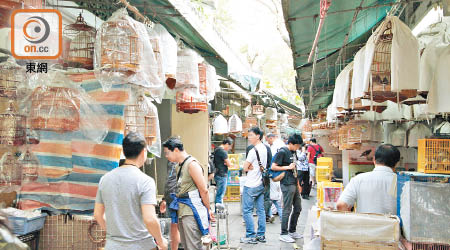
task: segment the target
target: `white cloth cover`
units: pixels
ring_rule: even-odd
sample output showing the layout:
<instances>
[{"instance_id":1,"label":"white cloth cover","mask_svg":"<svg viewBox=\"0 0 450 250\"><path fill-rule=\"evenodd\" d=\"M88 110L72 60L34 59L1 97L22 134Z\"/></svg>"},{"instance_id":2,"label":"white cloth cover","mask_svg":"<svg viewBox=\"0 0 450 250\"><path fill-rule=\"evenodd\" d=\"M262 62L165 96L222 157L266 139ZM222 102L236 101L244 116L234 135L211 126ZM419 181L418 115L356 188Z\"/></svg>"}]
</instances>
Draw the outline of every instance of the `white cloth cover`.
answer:
<instances>
[{"instance_id":1,"label":"white cloth cover","mask_svg":"<svg viewBox=\"0 0 450 250\"><path fill-rule=\"evenodd\" d=\"M320 218L321 237L330 240L342 240L346 241L369 242L377 241L378 242L395 242L399 241L400 231L400 222L397 216L393 216L373 214L347 213L342 212L322 211Z\"/></svg>"},{"instance_id":2,"label":"white cloth cover","mask_svg":"<svg viewBox=\"0 0 450 250\"><path fill-rule=\"evenodd\" d=\"M364 96L364 91L368 89L368 82L364 81L364 68L365 62L366 46L364 46L357 52L354 58L353 71L352 81L351 92L351 99L353 99Z\"/></svg>"},{"instance_id":3,"label":"white cloth cover","mask_svg":"<svg viewBox=\"0 0 450 250\"><path fill-rule=\"evenodd\" d=\"M266 120L269 120L274 121L278 120L277 112L276 108L272 108L268 107L269 108L266 108L265 112Z\"/></svg>"},{"instance_id":4,"label":"white cloth cover","mask_svg":"<svg viewBox=\"0 0 450 250\"><path fill-rule=\"evenodd\" d=\"M220 115L216 117L213 122L213 133L216 134L224 134L228 133L228 123L226 119L221 115Z\"/></svg>"},{"instance_id":5,"label":"white cloth cover","mask_svg":"<svg viewBox=\"0 0 450 250\"><path fill-rule=\"evenodd\" d=\"M436 67L428 96L429 112L434 114L441 113L446 113L450 112L450 100L449 96L450 90L450 82L449 84L450 76L450 44L444 49L439 51L439 60L435 61Z\"/></svg>"},{"instance_id":6,"label":"white cloth cover","mask_svg":"<svg viewBox=\"0 0 450 250\"><path fill-rule=\"evenodd\" d=\"M408 146L411 147L418 147L418 139L423 139L433 135L431 129L427 126L426 125L421 123L418 123L414 125L413 126L409 131L408 142Z\"/></svg>"},{"instance_id":7,"label":"white cloth cover","mask_svg":"<svg viewBox=\"0 0 450 250\"><path fill-rule=\"evenodd\" d=\"M402 127L398 127L390 136L390 140L391 144L398 147L402 147L405 146L406 142L406 130Z\"/></svg>"},{"instance_id":8,"label":"white cloth cover","mask_svg":"<svg viewBox=\"0 0 450 250\"><path fill-rule=\"evenodd\" d=\"M177 67L177 52L178 48L177 43L170 33L166 30L164 26L160 24L155 24L154 29L153 29L160 37L161 42L160 47L162 59L164 74L176 75Z\"/></svg>"},{"instance_id":9,"label":"white cloth cover","mask_svg":"<svg viewBox=\"0 0 450 250\"><path fill-rule=\"evenodd\" d=\"M333 95L333 104L334 102L336 108L343 108L347 109L349 106L348 100L349 92L350 77L350 73L353 69L353 62L352 62L346 66L341 72L336 79L334 92Z\"/></svg>"},{"instance_id":10,"label":"white cloth cover","mask_svg":"<svg viewBox=\"0 0 450 250\"><path fill-rule=\"evenodd\" d=\"M430 89L434 79L435 73L439 65L437 62L439 61L441 53L443 53L446 47L447 46L435 46L435 44L429 44L424 50L422 55L420 59L420 72L419 91L430 91Z\"/></svg>"},{"instance_id":11,"label":"white cloth cover","mask_svg":"<svg viewBox=\"0 0 450 250\"><path fill-rule=\"evenodd\" d=\"M436 133L443 134L450 134L450 123L445 121L441 123L435 128L434 132Z\"/></svg>"},{"instance_id":12,"label":"white cloth cover","mask_svg":"<svg viewBox=\"0 0 450 250\"><path fill-rule=\"evenodd\" d=\"M369 83L369 79L374 52L377 40L382 31L390 20L392 28L393 37L391 51L391 91L399 91L405 89L419 89L419 43L412 33L408 26L401 21L397 16L388 16L385 20L376 30L367 42L365 51L364 62L364 73L362 85L364 91L368 90Z\"/></svg>"}]
</instances>

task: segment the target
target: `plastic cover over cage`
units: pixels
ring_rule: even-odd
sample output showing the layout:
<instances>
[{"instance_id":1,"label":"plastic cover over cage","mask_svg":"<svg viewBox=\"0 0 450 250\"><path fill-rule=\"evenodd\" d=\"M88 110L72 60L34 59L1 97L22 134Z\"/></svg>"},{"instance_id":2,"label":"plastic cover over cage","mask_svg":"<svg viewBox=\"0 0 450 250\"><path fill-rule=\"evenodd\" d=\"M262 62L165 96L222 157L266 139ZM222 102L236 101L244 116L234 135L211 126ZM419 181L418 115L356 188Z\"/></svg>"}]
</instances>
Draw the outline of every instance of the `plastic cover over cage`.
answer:
<instances>
[{"instance_id":1,"label":"plastic cover over cage","mask_svg":"<svg viewBox=\"0 0 450 250\"><path fill-rule=\"evenodd\" d=\"M147 30L144 24L136 21L128 15L126 9L119 9L105 22L101 26L98 31L95 47L95 53L94 66L97 79L102 83L104 90L108 90L112 84L118 84L129 83L148 88L151 94L154 98L158 98L162 96L164 90L162 80L158 74L158 67Z\"/></svg>"},{"instance_id":2,"label":"plastic cover over cage","mask_svg":"<svg viewBox=\"0 0 450 250\"><path fill-rule=\"evenodd\" d=\"M191 114L193 113L197 113L201 111L206 111L208 110L208 106L206 96L205 94L201 94L198 88L187 88L181 91L177 91L176 96L176 103L177 111Z\"/></svg>"},{"instance_id":3,"label":"plastic cover over cage","mask_svg":"<svg viewBox=\"0 0 450 250\"><path fill-rule=\"evenodd\" d=\"M64 36L65 36L71 39L69 49L66 60L71 65L77 67L81 66L87 69L93 69L94 46L96 37L96 29L88 25L84 20L81 13L80 13L75 23L68 25L64 28Z\"/></svg>"},{"instance_id":4,"label":"plastic cover over cage","mask_svg":"<svg viewBox=\"0 0 450 250\"><path fill-rule=\"evenodd\" d=\"M400 199L400 213L402 220L404 234L407 240L415 242L430 243L437 243L450 244L450 205L450 183L443 183L421 182L409 181L405 183Z\"/></svg>"},{"instance_id":5,"label":"plastic cover over cage","mask_svg":"<svg viewBox=\"0 0 450 250\"><path fill-rule=\"evenodd\" d=\"M3 154L0 160L0 185L21 185L22 179L22 166L20 162L16 153L11 151L8 151Z\"/></svg>"},{"instance_id":6,"label":"plastic cover over cage","mask_svg":"<svg viewBox=\"0 0 450 250\"><path fill-rule=\"evenodd\" d=\"M19 146L25 144L26 140L26 117L18 113L14 106L13 102L9 102L9 106L5 112L5 113L0 114L0 145Z\"/></svg>"},{"instance_id":7,"label":"plastic cover over cage","mask_svg":"<svg viewBox=\"0 0 450 250\"><path fill-rule=\"evenodd\" d=\"M177 54L178 48L177 43L170 33L166 30L164 26L160 24L155 24L154 29L153 27L153 32L159 36L160 42L160 50L162 59L163 71L166 80L171 79L175 80L177 69L177 59L178 61Z\"/></svg>"},{"instance_id":8,"label":"plastic cover over cage","mask_svg":"<svg viewBox=\"0 0 450 250\"><path fill-rule=\"evenodd\" d=\"M19 161L22 167L22 182L24 183L33 182L37 180L39 173L39 160L29 147L27 147L24 152L22 152L19 158Z\"/></svg>"},{"instance_id":9,"label":"plastic cover over cage","mask_svg":"<svg viewBox=\"0 0 450 250\"><path fill-rule=\"evenodd\" d=\"M102 142L108 131L107 120L102 119L106 113L102 106L92 100L90 96L80 87L75 84L65 75L63 71L56 70L52 70L45 74L41 74L33 79L31 86L35 88L32 93L23 100L22 105L23 110L28 116L28 121L31 129L39 131L51 131L59 133L80 131L85 137L98 143Z\"/></svg>"},{"instance_id":10,"label":"plastic cover over cage","mask_svg":"<svg viewBox=\"0 0 450 250\"><path fill-rule=\"evenodd\" d=\"M199 59L195 51L189 48L183 48L178 51L177 69L176 80L176 84L175 89L193 88L199 88L199 74L198 61Z\"/></svg>"},{"instance_id":11,"label":"plastic cover over cage","mask_svg":"<svg viewBox=\"0 0 450 250\"><path fill-rule=\"evenodd\" d=\"M124 135L126 136L130 131L134 132L138 132L144 136L146 140L148 151L157 156L157 157L161 157L161 143L159 121L158 115L158 111L155 105L151 102L150 98L141 95L141 96L136 97L134 103L125 107L125 131Z\"/></svg>"},{"instance_id":12,"label":"plastic cover over cage","mask_svg":"<svg viewBox=\"0 0 450 250\"><path fill-rule=\"evenodd\" d=\"M215 67L211 65L207 64L206 65L206 72L207 96L208 102L213 100L216 92L220 92L220 83L217 77Z\"/></svg>"},{"instance_id":13,"label":"plastic cover over cage","mask_svg":"<svg viewBox=\"0 0 450 250\"><path fill-rule=\"evenodd\" d=\"M27 81L26 72L24 68L17 64L13 58L9 57L5 62L0 63L0 97L15 98L16 94L17 87Z\"/></svg>"}]
</instances>

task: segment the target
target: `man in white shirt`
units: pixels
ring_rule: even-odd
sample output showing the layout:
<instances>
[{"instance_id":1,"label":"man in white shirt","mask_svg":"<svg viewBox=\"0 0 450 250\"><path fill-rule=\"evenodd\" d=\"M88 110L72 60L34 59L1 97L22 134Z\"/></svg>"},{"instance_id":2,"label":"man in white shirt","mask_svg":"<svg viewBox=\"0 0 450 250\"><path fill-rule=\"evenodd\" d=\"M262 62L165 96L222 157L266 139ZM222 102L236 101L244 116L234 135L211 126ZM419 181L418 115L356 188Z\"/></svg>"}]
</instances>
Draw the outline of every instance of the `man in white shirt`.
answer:
<instances>
[{"instance_id":1,"label":"man in white shirt","mask_svg":"<svg viewBox=\"0 0 450 250\"><path fill-rule=\"evenodd\" d=\"M352 178L350 182L345 188L337 203L338 210L345 211L350 211L356 201L357 207L356 211L359 213L368 213L391 214L395 215L397 211L396 204L396 200L397 196L396 191L396 175L394 170L400 159L400 152L396 147L390 144L383 144L378 147L375 153L375 169L371 172L360 174Z\"/></svg>"},{"instance_id":2,"label":"man in white shirt","mask_svg":"<svg viewBox=\"0 0 450 250\"><path fill-rule=\"evenodd\" d=\"M265 235L266 217L264 207L264 188L262 176L258 160L263 167L266 167L267 161L267 148L261 141L263 137L263 132L257 127L253 127L249 130L248 137L249 142L255 146L249 152L243 167L245 172L248 172L244 186L242 200L243 198L243 215L246 226L246 236L240 239L242 243L252 244L256 244L259 242L266 243ZM252 213L253 213L254 204L256 207L258 218L258 231L255 232Z\"/></svg>"}]
</instances>

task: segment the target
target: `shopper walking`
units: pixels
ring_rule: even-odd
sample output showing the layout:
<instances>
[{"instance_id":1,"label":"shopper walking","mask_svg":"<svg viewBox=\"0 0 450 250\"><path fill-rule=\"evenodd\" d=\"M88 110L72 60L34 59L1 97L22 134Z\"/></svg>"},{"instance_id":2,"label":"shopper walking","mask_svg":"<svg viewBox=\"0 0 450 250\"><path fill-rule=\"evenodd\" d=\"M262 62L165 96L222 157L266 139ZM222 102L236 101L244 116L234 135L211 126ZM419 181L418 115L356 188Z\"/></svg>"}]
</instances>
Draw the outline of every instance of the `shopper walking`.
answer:
<instances>
[{"instance_id":1,"label":"shopper walking","mask_svg":"<svg viewBox=\"0 0 450 250\"><path fill-rule=\"evenodd\" d=\"M267 163L267 148L261 141L263 138L263 132L257 127L252 127L249 131L248 136L248 140L254 147L249 152L243 167L247 175L243 190L243 215L246 226L246 233L245 237L241 238L241 243L256 244L259 242L265 243L266 241L265 236L266 222L265 220L266 216L264 208L264 191L263 178L261 168L265 168ZM255 232L252 213L253 213L254 205L256 205L258 220L258 230Z\"/></svg>"},{"instance_id":2,"label":"shopper walking","mask_svg":"<svg viewBox=\"0 0 450 250\"><path fill-rule=\"evenodd\" d=\"M167 240L163 238L155 210L156 201L156 188L154 180L139 170L147 159L147 152L145 138L137 133L131 132L123 139L123 152L126 158L123 165L105 174L100 180L95 203L94 213L94 217L101 227L106 230L106 241L105 250L121 250L140 249L144 250L157 248L157 245L161 249L167 249Z\"/></svg>"},{"instance_id":3,"label":"shopper walking","mask_svg":"<svg viewBox=\"0 0 450 250\"><path fill-rule=\"evenodd\" d=\"M293 243L297 239L302 238L302 236L296 232L297 223L301 210L301 201L299 191L297 186L296 163L296 152L300 147L303 142L300 135L294 134L289 137L287 146L280 149L275 156L272 165L272 171L285 171L285 177L280 181L283 198L283 206L281 228L280 240L284 242Z\"/></svg>"},{"instance_id":4,"label":"shopper walking","mask_svg":"<svg viewBox=\"0 0 450 250\"><path fill-rule=\"evenodd\" d=\"M228 157L228 151L232 148L233 140L230 138L226 138L218 148L214 152L214 164L216 171L214 178L216 185L216 191L215 204L219 203L223 203L223 198L225 194L227 186L228 168L232 166L230 159Z\"/></svg>"},{"instance_id":5,"label":"shopper walking","mask_svg":"<svg viewBox=\"0 0 450 250\"><path fill-rule=\"evenodd\" d=\"M209 196L206 181L203 174L203 169L196 159L184 150L184 146L181 140L177 138L170 138L163 143L164 152L165 156L169 161L179 163L176 169L177 173L177 184L178 188L177 193L171 195L173 200L169 207L177 211L171 214L173 222L178 222L178 227L180 235L180 239L185 249L203 249L202 236L208 237L209 231L209 218L213 219L213 215L210 209Z\"/></svg>"},{"instance_id":6,"label":"shopper walking","mask_svg":"<svg viewBox=\"0 0 450 250\"><path fill-rule=\"evenodd\" d=\"M309 199L311 187L310 176L309 163L308 161L309 157L309 153L308 153L305 145L303 144L301 147L301 149L297 151L298 159L297 163L298 177L298 183L300 187L302 199Z\"/></svg>"},{"instance_id":7,"label":"shopper walking","mask_svg":"<svg viewBox=\"0 0 450 250\"><path fill-rule=\"evenodd\" d=\"M324 152L323 147L318 144L315 138L313 138L309 141L312 143L308 146L309 159L310 177L312 184L312 186L316 186L317 182L315 177L316 175L315 171L317 163L317 159L323 156Z\"/></svg>"},{"instance_id":8,"label":"shopper walking","mask_svg":"<svg viewBox=\"0 0 450 250\"><path fill-rule=\"evenodd\" d=\"M165 188L164 197L166 204L165 209L166 207L166 216L169 217L174 212L173 210L169 208L169 206L173 200L171 196L172 193L176 193L177 191L177 187L176 168L177 164L173 162L168 161L167 168L167 179L165 184ZM176 223L171 223L170 232L170 245L171 249L178 249L180 241L180 237L178 229L178 224Z\"/></svg>"}]
</instances>

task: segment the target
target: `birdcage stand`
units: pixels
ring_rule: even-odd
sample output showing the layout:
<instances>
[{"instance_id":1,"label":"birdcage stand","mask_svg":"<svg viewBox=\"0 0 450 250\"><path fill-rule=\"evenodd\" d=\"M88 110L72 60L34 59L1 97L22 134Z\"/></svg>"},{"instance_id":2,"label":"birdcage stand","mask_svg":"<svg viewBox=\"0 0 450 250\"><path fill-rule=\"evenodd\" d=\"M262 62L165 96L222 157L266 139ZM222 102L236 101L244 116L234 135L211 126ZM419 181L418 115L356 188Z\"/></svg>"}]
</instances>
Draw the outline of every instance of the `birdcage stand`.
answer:
<instances>
[{"instance_id":1,"label":"birdcage stand","mask_svg":"<svg viewBox=\"0 0 450 250\"><path fill-rule=\"evenodd\" d=\"M217 241L217 246L212 247L211 250L218 250L222 249L231 250L240 250L243 248L239 247L236 247L230 246L229 239L230 232L229 231L229 219L228 221L229 214L228 209L228 205L224 205L220 203L216 203L216 209L217 229L217 237L216 235ZM226 246L221 246L220 243L220 222L221 220L225 220L226 224L226 229L225 227L226 233Z\"/></svg>"}]
</instances>

